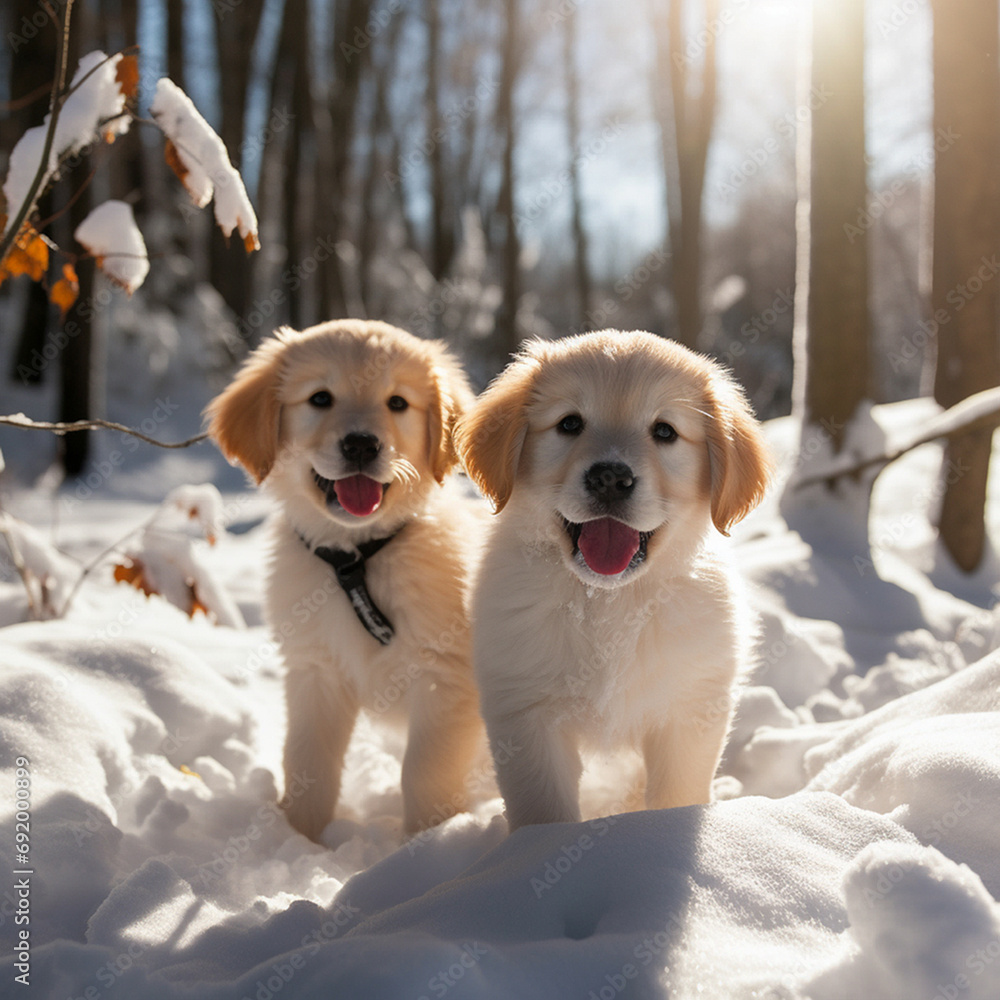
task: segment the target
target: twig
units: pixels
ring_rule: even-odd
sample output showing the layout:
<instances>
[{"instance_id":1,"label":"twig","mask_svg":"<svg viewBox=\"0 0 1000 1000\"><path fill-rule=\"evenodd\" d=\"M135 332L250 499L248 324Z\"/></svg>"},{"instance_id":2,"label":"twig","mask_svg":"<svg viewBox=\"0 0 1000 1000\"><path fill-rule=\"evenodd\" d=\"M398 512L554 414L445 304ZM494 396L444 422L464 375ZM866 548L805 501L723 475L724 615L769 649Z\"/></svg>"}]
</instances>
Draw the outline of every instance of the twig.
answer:
<instances>
[{"instance_id":1,"label":"twig","mask_svg":"<svg viewBox=\"0 0 1000 1000\"><path fill-rule=\"evenodd\" d=\"M34 421L21 415L0 415L0 424L29 429L51 431L61 435L67 433L85 430L106 429L119 431L138 438L153 445L167 449L185 448L208 438L208 434L204 433L179 442L164 442L160 441L119 423L99 419L83 420L72 422L48 422Z\"/></svg>"},{"instance_id":2,"label":"twig","mask_svg":"<svg viewBox=\"0 0 1000 1000\"><path fill-rule=\"evenodd\" d=\"M39 232L44 229L53 222L62 217L83 194L87 189L94 178L98 169L96 167L91 170L89 175L83 182L77 190L59 210L43 220L37 223L36 228Z\"/></svg>"},{"instance_id":3,"label":"twig","mask_svg":"<svg viewBox=\"0 0 1000 1000\"><path fill-rule=\"evenodd\" d=\"M0 509L0 532L6 541L14 565L24 585L27 596L30 619L39 619L41 616L35 603L30 583L27 567L12 534L7 527L8 521L8 515Z\"/></svg>"},{"instance_id":4,"label":"twig","mask_svg":"<svg viewBox=\"0 0 1000 1000\"><path fill-rule=\"evenodd\" d=\"M107 557L118 550L128 539L150 526L157 517L159 509L150 518L125 534L95 557L84 567L68 594L58 615L60 618L64 617L72 601L82 585L92 571L102 564Z\"/></svg>"},{"instance_id":5,"label":"twig","mask_svg":"<svg viewBox=\"0 0 1000 1000\"><path fill-rule=\"evenodd\" d=\"M49 175L49 162L56 133L56 129L63 104L62 92L64 88L69 45L69 32L71 13L74 0L65 0L64 15L59 43L57 71L53 80L50 102L49 121L39 165L25 198L14 219L0 238L0 263L5 259L17 238L26 219L34 209L43 184Z\"/></svg>"},{"instance_id":6,"label":"twig","mask_svg":"<svg viewBox=\"0 0 1000 1000\"><path fill-rule=\"evenodd\" d=\"M29 106L47 93L51 93L52 84L48 82L37 87L32 91L20 98L4 102L0 102L0 110L7 114L13 114Z\"/></svg>"},{"instance_id":7,"label":"twig","mask_svg":"<svg viewBox=\"0 0 1000 1000\"><path fill-rule=\"evenodd\" d=\"M917 447L942 439L952 439L972 432L996 429L1000 424L1000 388L993 388L975 394L961 401L931 420L929 429L895 450L861 460L852 465L834 469L801 479L793 487L795 491L821 483L831 484L834 480L847 476L856 476L874 466L890 464ZM991 404L988 409L983 410L983 403ZM964 411L972 411L967 417Z\"/></svg>"}]
</instances>

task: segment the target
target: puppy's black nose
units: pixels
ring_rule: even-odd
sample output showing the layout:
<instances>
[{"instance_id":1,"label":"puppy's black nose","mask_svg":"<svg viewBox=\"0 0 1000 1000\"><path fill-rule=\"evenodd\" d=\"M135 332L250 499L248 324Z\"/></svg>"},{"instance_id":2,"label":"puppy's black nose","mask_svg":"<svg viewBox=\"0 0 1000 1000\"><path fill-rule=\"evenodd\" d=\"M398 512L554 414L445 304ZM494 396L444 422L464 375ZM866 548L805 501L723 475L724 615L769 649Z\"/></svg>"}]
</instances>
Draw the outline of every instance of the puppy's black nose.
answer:
<instances>
[{"instance_id":1,"label":"puppy's black nose","mask_svg":"<svg viewBox=\"0 0 1000 1000\"><path fill-rule=\"evenodd\" d=\"M600 462L591 466L584 474L585 489L594 497L609 501L627 498L633 491L635 484L634 474L628 466L620 462Z\"/></svg>"},{"instance_id":2,"label":"puppy's black nose","mask_svg":"<svg viewBox=\"0 0 1000 1000\"><path fill-rule=\"evenodd\" d=\"M375 435L368 433L349 433L341 440L340 445L342 454L346 460L361 469L373 462L380 452L381 443Z\"/></svg>"}]
</instances>

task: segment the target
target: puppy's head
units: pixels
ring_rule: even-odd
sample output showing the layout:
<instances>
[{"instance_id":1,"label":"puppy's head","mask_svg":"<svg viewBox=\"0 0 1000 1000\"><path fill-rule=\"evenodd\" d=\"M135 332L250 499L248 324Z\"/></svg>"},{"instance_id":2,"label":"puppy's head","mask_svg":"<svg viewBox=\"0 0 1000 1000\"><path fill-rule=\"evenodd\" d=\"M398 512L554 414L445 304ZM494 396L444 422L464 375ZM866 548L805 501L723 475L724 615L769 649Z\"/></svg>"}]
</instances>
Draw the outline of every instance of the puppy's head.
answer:
<instances>
[{"instance_id":1,"label":"puppy's head","mask_svg":"<svg viewBox=\"0 0 1000 1000\"><path fill-rule=\"evenodd\" d=\"M557 544L571 569L588 583L612 588L637 577L659 553L700 541L711 522L723 534L761 499L769 471L760 430L740 389L720 366L678 344L649 334L606 331L550 342L532 341L489 388L458 427L457 442L468 472L500 512L509 504L522 524L538 526L538 535Z\"/></svg>"},{"instance_id":2,"label":"puppy's head","mask_svg":"<svg viewBox=\"0 0 1000 1000\"><path fill-rule=\"evenodd\" d=\"M401 518L419 507L433 481L440 482L457 460L453 442L453 426L471 395L463 372L441 345L423 340L383 323L345 320L322 324L300 332L284 328L255 351L232 383L208 406L209 432L229 459L241 463L259 484L264 481L290 509L296 523L311 521L318 511L338 524L353 528Z\"/></svg>"}]
</instances>

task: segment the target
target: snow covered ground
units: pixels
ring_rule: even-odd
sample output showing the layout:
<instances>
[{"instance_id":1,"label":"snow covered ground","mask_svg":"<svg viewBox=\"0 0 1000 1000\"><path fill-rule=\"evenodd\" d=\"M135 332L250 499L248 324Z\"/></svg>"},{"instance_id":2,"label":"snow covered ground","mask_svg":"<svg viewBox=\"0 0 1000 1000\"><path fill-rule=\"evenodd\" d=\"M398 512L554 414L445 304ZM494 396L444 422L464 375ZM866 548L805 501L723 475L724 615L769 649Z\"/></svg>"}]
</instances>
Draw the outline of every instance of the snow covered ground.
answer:
<instances>
[{"instance_id":1,"label":"snow covered ground","mask_svg":"<svg viewBox=\"0 0 1000 1000\"><path fill-rule=\"evenodd\" d=\"M1000 992L1000 615L993 610L1000 578L995 557L971 580L950 570L937 552L927 515L936 498L941 448L925 445L888 469L876 484L869 545L827 506L785 505L779 513L780 489L741 527L733 543L763 618L759 668L744 691L713 807L622 814L621 803L636 761L614 758L592 761L585 801L593 818L577 825L525 828L508 838L487 764L470 776L474 809L411 841L401 831L400 735L363 723L349 752L342 813L317 846L293 832L275 807L283 726L280 669L260 615L264 505L205 444L187 452L115 464L87 498L4 483L4 506L84 562L148 519L172 486L214 479L223 489L231 528L214 547L192 540L191 551L237 607L248 627L222 627L112 580L110 561L85 580L62 621L25 623L25 592L8 566L0 590L0 995L93 1000L100 998L455 998L750 998L834 1000L996 1000ZM16 860L14 812L18 763L30 776L30 861ZM875 411L889 429L909 430L935 410L918 400ZM771 422L767 433L788 467L796 430L789 419ZM160 437L182 437L193 429L165 421ZM14 991L27 966L31 987Z\"/></svg>"}]
</instances>

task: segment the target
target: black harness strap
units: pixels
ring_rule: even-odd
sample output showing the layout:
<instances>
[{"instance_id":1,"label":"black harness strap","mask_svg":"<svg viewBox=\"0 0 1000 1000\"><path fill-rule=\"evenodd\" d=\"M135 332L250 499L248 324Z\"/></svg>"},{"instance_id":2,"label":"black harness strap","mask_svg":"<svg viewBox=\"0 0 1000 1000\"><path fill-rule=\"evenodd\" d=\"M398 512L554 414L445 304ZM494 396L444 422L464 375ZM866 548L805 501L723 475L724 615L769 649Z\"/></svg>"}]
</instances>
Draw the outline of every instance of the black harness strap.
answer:
<instances>
[{"instance_id":1,"label":"black harness strap","mask_svg":"<svg viewBox=\"0 0 1000 1000\"><path fill-rule=\"evenodd\" d=\"M372 599L368 591L365 578L366 560L371 558L396 536L398 532L387 537L375 539L356 545L354 552L322 546L312 548L300 534L303 541L314 554L332 567L338 583L347 595L358 618L370 634L382 645L388 645L394 635L394 628Z\"/></svg>"}]
</instances>

